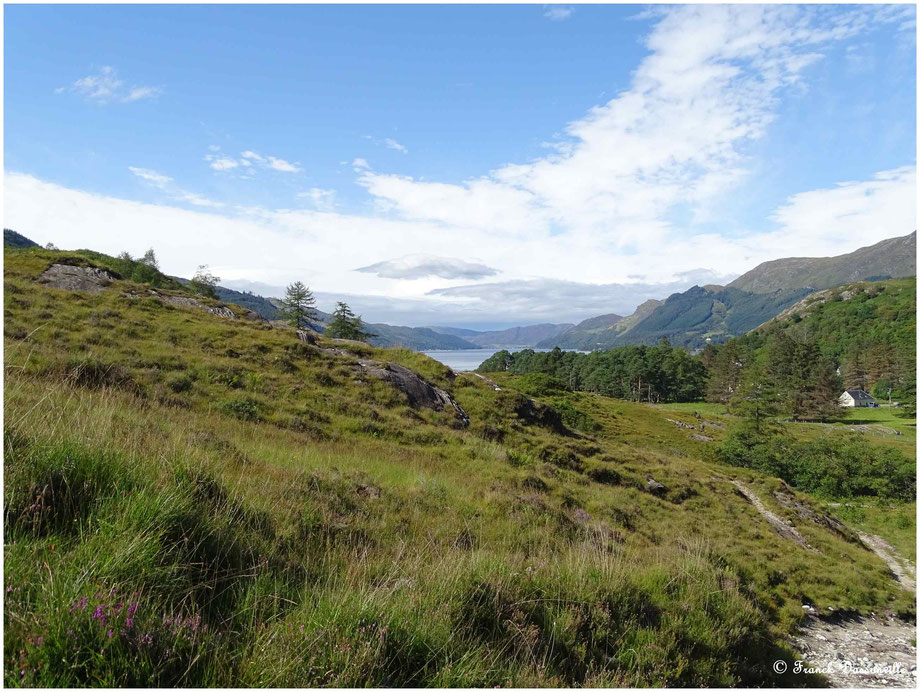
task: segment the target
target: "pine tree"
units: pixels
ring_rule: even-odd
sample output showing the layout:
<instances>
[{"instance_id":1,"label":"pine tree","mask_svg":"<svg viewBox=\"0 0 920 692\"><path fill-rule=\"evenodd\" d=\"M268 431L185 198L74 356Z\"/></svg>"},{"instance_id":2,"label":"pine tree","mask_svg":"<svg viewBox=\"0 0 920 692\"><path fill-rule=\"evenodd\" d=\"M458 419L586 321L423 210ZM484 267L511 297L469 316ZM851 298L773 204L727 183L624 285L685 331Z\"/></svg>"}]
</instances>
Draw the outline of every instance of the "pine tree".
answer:
<instances>
[{"instance_id":1,"label":"pine tree","mask_svg":"<svg viewBox=\"0 0 920 692\"><path fill-rule=\"evenodd\" d=\"M332 338L348 339L358 341L366 341L375 335L365 331L364 324L360 316L356 316L347 304L343 302L338 302L332 317L326 328L326 335Z\"/></svg>"},{"instance_id":2,"label":"pine tree","mask_svg":"<svg viewBox=\"0 0 920 692\"><path fill-rule=\"evenodd\" d=\"M315 299L311 291L299 280L287 286L285 297L282 301L281 313L284 319L292 326L297 329L309 326L311 320L315 319Z\"/></svg>"}]
</instances>

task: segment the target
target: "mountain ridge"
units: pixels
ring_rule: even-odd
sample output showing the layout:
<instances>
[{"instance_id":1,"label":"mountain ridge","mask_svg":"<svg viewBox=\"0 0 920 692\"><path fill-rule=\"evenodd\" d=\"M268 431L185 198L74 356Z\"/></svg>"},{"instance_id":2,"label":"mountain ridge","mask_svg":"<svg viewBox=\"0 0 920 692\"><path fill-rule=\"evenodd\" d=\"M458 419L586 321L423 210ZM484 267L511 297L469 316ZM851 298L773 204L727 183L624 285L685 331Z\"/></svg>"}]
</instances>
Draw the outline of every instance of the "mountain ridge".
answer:
<instances>
[{"instance_id":1,"label":"mountain ridge","mask_svg":"<svg viewBox=\"0 0 920 692\"><path fill-rule=\"evenodd\" d=\"M539 346L594 350L634 344L652 345L664 337L674 344L697 350L710 343L741 335L763 324L797 303L810 293L850 282L906 277L916 275L916 232L907 235L888 239L843 255L819 258L783 258L763 263L724 286L695 286L660 301L646 301L636 311L605 330L579 329L583 325L602 317L587 319L559 338L544 340Z\"/></svg>"}]
</instances>

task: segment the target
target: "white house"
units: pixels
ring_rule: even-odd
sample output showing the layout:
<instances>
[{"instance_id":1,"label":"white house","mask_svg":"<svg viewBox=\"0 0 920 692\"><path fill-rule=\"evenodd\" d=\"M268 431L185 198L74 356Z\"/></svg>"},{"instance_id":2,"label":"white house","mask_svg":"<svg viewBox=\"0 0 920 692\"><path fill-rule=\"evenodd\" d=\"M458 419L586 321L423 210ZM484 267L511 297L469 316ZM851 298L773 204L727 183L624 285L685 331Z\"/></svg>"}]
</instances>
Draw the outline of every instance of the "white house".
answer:
<instances>
[{"instance_id":1,"label":"white house","mask_svg":"<svg viewBox=\"0 0 920 692\"><path fill-rule=\"evenodd\" d=\"M844 407L869 407L876 405L876 400L869 394L863 390L859 389L848 389L839 398L839 404Z\"/></svg>"}]
</instances>

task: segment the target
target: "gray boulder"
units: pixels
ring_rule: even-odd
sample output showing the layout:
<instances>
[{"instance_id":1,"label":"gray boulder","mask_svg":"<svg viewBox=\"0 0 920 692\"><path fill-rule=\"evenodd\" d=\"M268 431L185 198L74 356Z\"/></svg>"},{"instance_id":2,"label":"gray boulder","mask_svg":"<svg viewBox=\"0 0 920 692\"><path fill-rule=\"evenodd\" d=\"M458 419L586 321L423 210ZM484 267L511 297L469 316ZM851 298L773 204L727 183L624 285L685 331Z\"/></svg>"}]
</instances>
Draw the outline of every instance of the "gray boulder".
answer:
<instances>
[{"instance_id":1,"label":"gray boulder","mask_svg":"<svg viewBox=\"0 0 920 692\"><path fill-rule=\"evenodd\" d=\"M97 267L79 266L60 264L53 264L41 274L38 281L52 288L98 294L119 277L108 271Z\"/></svg>"},{"instance_id":2,"label":"gray boulder","mask_svg":"<svg viewBox=\"0 0 920 692\"><path fill-rule=\"evenodd\" d=\"M417 373L403 366L392 363L382 363L378 361L361 359L358 364L368 376L385 381L406 395L410 406L414 408L425 407L438 411L445 410L453 410L458 419L464 427L470 424L469 416L448 392L428 382Z\"/></svg>"},{"instance_id":3,"label":"gray boulder","mask_svg":"<svg viewBox=\"0 0 920 692\"><path fill-rule=\"evenodd\" d=\"M661 483L654 479L651 475L646 475L646 483L645 487L648 492L654 495L663 495L666 491L666 487Z\"/></svg>"}]
</instances>

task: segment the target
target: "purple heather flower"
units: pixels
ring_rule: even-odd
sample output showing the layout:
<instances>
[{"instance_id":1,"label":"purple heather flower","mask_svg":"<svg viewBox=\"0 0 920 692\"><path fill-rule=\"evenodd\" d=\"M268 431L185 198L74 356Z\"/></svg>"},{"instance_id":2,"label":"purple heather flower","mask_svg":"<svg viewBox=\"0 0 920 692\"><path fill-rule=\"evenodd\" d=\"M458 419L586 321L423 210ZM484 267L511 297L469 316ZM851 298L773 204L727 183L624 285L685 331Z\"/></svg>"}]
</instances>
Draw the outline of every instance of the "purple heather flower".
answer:
<instances>
[{"instance_id":1,"label":"purple heather flower","mask_svg":"<svg viewBox=\"0 0 920 692\"><path fill-rule=\"evenodd\" d=\"M126 629L131 629L131 628L133 624L133 619L132 617L128 617L125 623Z\"/></svg>"}]
</instances>

